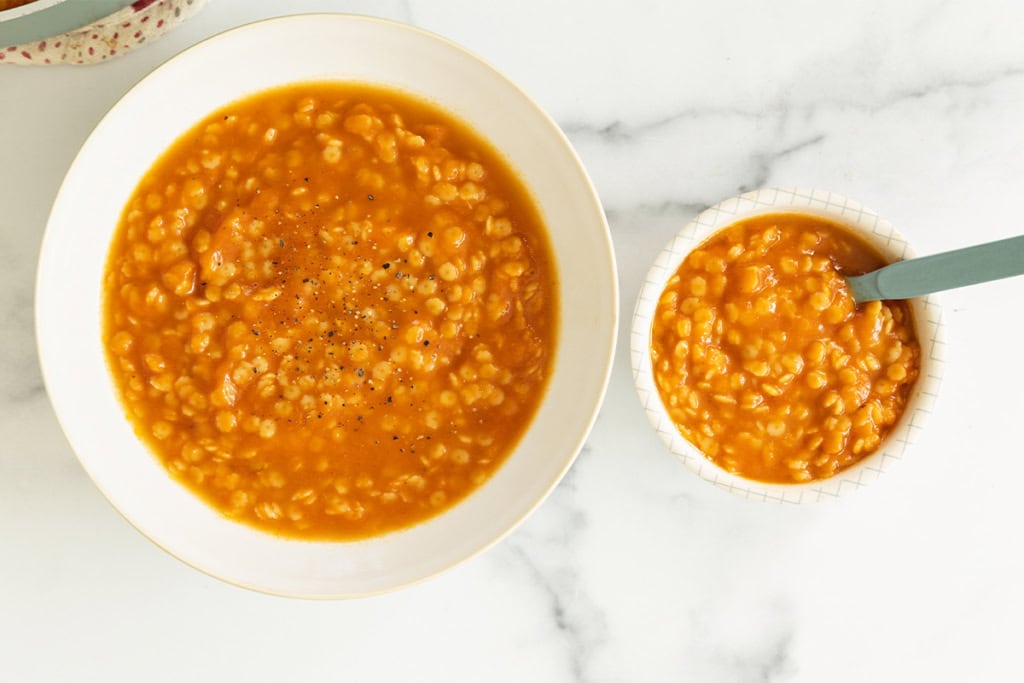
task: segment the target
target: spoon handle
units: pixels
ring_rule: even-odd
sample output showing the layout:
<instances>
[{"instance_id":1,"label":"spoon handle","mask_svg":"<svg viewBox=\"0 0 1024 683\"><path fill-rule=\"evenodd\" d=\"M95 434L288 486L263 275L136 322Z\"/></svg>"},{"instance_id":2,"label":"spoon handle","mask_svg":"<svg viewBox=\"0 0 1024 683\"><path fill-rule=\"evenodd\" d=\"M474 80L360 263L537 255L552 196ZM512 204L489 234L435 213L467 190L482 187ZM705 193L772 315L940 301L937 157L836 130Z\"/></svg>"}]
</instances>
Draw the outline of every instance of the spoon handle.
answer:
<instances>
[{"instance_id":1,"label":"spoon handle","mask_svg":"<svg viewBox=\"0 0 1024 683\"><path fill-rule=\"evenodd\" d=\"M14 9L10 18L0 22L0 45L5 46L23 44L49 38L87 26L132 4L127 0L92 0L88 2L62 2L50 3L50 7L38 7L34 4L26 5L22 15L22 8Z\"/></svg>"},{"instance_id":2,"label":"spoon handle","mask_svg":"<svg viewBox=\"0 0 1024 683\"><path fill-rule=\"evenodd\" d=\"M846 278L858 303L876 300L906 299L931 293L1024 274L1024 235L929 256L898 262L860 276Z\"/></svg>"}]
</instances>

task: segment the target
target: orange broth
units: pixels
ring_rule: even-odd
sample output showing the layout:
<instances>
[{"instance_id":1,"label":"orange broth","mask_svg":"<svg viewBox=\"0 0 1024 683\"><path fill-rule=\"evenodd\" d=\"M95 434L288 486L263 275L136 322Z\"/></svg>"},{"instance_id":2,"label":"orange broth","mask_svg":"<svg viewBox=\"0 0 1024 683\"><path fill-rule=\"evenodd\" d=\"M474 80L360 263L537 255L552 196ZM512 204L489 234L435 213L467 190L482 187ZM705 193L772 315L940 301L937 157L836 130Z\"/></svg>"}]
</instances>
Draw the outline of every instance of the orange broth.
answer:
<instances>
[{"instance_id":1,"label":"orange broth","mask_svg":"<svg viewBox=\"0 0 1024 683\"><path fill-rule=\"evenodd\" d=\"M919 372L920 351L910 307L906 301L872 302L857 306L842 275L857 275L879 268L887 262L872 246L843 227L810 215L771 214L742 220L715 233L689 254L669 281L657 305L650 349L656 384L662 401L680 432L716 464L747 479L777 483L798 483L828 478L874 452L901 416Z\"/></svg>"},{"instance_id":2,"label":"orange broth","mask_svg":"<svg viewBox=\"0 0 1024 683\"><path fill-rule=\"evenodd\" d=\"M347 83L310 83L261 92L222 108L185 133L147 172L130 198L113 240L105 275L104 341L114 382L136 432L174 477L221 513L263 530L295 538L348 540L373 536L421 522L447 509L485 482L512 451L536 412L551 372L557 329L557 280L545 227L527 190L498 152L453 115L398 91Z\"/></svg>"}]
</instances>

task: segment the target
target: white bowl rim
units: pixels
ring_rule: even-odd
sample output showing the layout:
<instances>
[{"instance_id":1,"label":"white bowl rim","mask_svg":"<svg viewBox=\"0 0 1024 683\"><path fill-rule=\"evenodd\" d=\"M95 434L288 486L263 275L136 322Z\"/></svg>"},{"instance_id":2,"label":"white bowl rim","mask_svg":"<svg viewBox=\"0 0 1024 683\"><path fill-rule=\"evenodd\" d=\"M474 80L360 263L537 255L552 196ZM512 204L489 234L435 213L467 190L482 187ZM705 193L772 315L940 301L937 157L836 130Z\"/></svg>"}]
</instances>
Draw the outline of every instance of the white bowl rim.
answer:
<instances>
[{"instance_id":1,"label":"white bowl rim","mask_svg":"<svg viewBox=\"0 0 1024 683\"><path fill-rule=\"evenodd\" d=\"M648 272L636 301L630 332L630 354L635 387L649 421L668 448L694 473L719 488L753 501L799 504L833 499L863 487L883 474L900 459L933 410L943 374L945 351L945 331L938 299L935 294L910 300L922 351L920 376L909 398L903 415L875 452L829 479L793 484L773 484L742 478L713 463L679 433L664 407L654 382L650 354L650 336L656 304L668 280L675 272L687 254L719 230L740 220L762 215L793 213L814 215L839 224L866 239L890 259L912 258L915 254L901 233L871 209L838 193L803 187L769 187L734 196L706 209L685 225L661 251Z\"/></svg>"},{"instance_id":2,"label":"white bowl rim","mask_svg":"<svg viewBox=\"0 0 1024 683\"><path fill-rule=\"evenodd\" d=\"M107 501L129 525L169 555L202 573L228 584L260 593L290 598L324 600L349 599L374 596L413 586L458 567L488 550L516 530L551 494L572 466L593 429L608 389L613 368L621 312L617 263L610 229L596 188L574 148L555 120L524 90L490 63L464 47L445 37L410 24L383 18L352 13L312 12L267 18L229 28L203 39L169 58L141 78L110 106L84 142L70 164L53 201L37 262L34 315L37 350L43 381L60 428L76 457L91 480ZM312 593L278 590L270 586L252 584L219 574L184 556L156 537L152 529L144 529L120 507L75 448L62 416L71 406L65 406L52 390L55 385L48 366L40 327L45 312L39 294L44 286L44 276L53 238L50 223L66 187L80 160L112 113L133 96L142 84L154 79L180 59L226 37L260 29L272 23L333 20L365 22L419 35L445 45L486 69L492 76L517 93L545 124L571 160L600 219L602 247L606 250L608 287L612 303L607 337L598 361L603 365L599 379L600 390L594 394L589 417L558 472L534 500L529 502L515 521L480 545L447 565L402 582L368 591L350 592ZM565 331L559 330L559 347ZM390 533L399 534L419 525ZM549 399L545 396L540 409ZM280 539L290 543L294 539Z\"/></svg>"}]
</instances>

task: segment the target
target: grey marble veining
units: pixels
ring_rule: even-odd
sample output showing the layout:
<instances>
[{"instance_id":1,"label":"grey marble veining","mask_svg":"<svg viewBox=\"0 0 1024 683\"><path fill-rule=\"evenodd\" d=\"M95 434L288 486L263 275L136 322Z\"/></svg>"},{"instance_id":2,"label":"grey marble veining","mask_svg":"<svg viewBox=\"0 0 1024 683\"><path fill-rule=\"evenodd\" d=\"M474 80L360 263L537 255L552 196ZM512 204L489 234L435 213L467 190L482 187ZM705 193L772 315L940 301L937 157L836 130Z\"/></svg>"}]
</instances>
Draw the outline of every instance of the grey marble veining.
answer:
<instances>
[{"instance_id":1,"label":"grey marble veining","mask_svg":"<svg viewBox=\"0 0 1024 683\"><path fill-rule=\"evenodd\" d=\"M0 334L0 681L281 680L320 677L367 681L806 682L1020 680L1024 669L1016 655L1024 597L1017 486L1024 478L1019 432L1024 374L1016 365L1024 323L1008 312L1024 294L1024 280L1011 280L945 294L949 363L937 413L907 459L879 482L836 503L795 508L751 504L711 488L671 458L649 426L633 390L626 328L644 274L661 247L700 210L741 191L769 185L805 185L841 192L881 212L923 253L1019 234L1024 173L1024 8L992 2L719 2L475 3L468 0L386 2L215 0L195 19L153 45L101 66L81 70L0 68ZM567 477L533 516L503 542L459 568L402 592L346 603L297 602L257 595L221 584L178 563L137 534L96 492L65 442L43 392L34 349L32 302L36 261L49 206L73 155L106 109L139 78L178 50L219 31L258 18L299 11L347 11L392 17L443 34L481 55L520 84L558 121L583 159L606 208L618 257L623 321L608 396L588 443Z\"/></svg>"}]
</instances>

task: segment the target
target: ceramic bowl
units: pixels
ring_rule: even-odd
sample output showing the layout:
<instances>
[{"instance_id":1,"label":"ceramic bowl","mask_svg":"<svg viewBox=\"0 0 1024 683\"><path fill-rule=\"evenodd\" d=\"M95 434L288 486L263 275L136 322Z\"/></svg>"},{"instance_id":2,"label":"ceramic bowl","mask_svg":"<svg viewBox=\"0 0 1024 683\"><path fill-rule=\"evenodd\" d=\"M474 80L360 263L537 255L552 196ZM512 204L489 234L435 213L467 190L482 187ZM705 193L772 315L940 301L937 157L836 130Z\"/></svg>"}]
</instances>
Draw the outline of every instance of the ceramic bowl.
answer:
<instances>
[{"instance_id":1,"label":"ceramic bowl","mask_svg":"<svg viewBox=\"0 0 1024 683\"><path fill-rule=\"evenodd\" d=\"M912 258L915 254L903 236L888 222L866 207L835 193L803 188L772 188L746 193L726 200L704 211L682 229L657 257L642 286L636 305L631 328L631 359L636 389L650 422L669 449L700 477L727 491L752 500L799 503L830 499L859 488L878 478L905 455L932 410L943 372L944 338L940 307L934 295L911 300L917 335L922 347L920 376L913 389L902 417L874 453L828 479L797 484L769 484L742 478L714 464L682 436L670 418L655 387L650 352L652 321L657 303L668 281L689 253L717 231L740 220L766 214L799 213L821 217L850 229L875 247L890 261Z\"/></svg>"},{"instance_id":2,"label":"ceramic bowl","mask_svg":"<svg viewBox=\"0 0 1024 683\"><path fill-rule=\"evenodd\" d=\"M231 583L270 593L307 597L349 597L377 593L419 581L458 564L498 541L539 505L567 471L591 429L607 385L614 350L618 310L616 271L609 232L598 198L577 156L554 122L517 87L484 62L442 38L405 25L355 16L307 15L270 20L233 29L183 52L150 74L125 95L97 126L72 164L56 199L43 242L38 273L36 319L39 352L48 393L70 444L99 489L131 524L161 547L188 564ZM213 110L250 93L286 83L325 79L351 80L387 85L432 101L466 121L501 151L532 193L549 228L559 279L561 313L554 368L543 402L527 433L491 480L446 513L412 528L359 542L338 543L285 540L223 518L171 478L134 434L112 385L101 345L101 280L110 240L128 196L154 160L181 134Z\"/></svg>"},{"instance_id":3,"label":"ceramic bowl","mask_svg":"<svg viewBox=\"0 0 1024 683\"><path fill-rule=\"evenodd\" d=\"M4 46L42 39L86 26L131 4L131 0L90 0L86 2L69 2L65 0L33 0L26 4L22 4L0 12L0 46Z\"/></svg>"}]
</instances>

